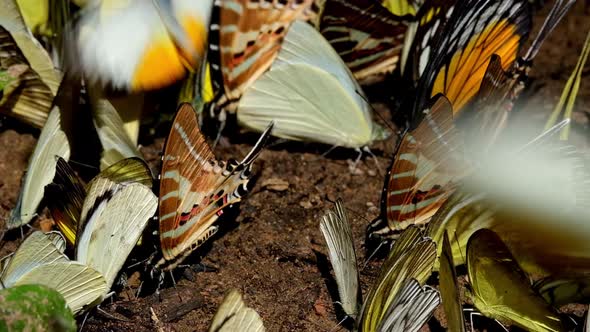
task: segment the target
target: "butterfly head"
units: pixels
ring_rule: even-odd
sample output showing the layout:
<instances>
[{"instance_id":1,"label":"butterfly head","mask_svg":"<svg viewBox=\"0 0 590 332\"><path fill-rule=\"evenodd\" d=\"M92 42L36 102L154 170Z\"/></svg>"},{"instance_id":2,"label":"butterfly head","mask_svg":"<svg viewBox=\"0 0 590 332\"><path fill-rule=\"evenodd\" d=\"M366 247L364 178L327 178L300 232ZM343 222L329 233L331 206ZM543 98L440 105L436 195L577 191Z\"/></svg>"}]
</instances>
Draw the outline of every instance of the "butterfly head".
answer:
<instances>
[{"instance_id":1,"label":"butterfly head","mask_svg":"<svg viewBox=\"0 0 590 332\"><path fill-rule=\"evenodd\" d=\"M371 136L371 141L381 141L387 139L391 134L391 133L387 128L376 123L373 123L373 126Z\"/></svg>"}]
</instances>

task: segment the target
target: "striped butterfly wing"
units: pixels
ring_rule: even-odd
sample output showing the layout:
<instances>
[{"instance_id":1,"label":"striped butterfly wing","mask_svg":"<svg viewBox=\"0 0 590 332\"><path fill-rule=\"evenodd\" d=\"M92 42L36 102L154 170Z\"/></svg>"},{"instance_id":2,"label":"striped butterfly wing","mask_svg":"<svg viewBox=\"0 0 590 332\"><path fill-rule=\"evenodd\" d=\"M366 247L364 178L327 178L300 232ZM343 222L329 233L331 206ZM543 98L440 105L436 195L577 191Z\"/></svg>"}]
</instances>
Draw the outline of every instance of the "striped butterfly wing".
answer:
<instances>
[{"instance_id":1,"label":"striped butterfly wing","mask_svg":"<svg viewBox=\"0 0 590 332\"><path fill-rule=\"evenodd\" d=\"M387 220L387 225L381 225L382 230L375 230L376 234L400 231L412 224L422 225L428 222L433 215L454 190L456 183L467 172L468 166L463 155L463 139L453 123L452 108L448 100L442 95L437 97L432 106L423 112L424 118L417 128L407 133L401 138L401 142L394 156L393 164L389 171L382 198L382 214ZM379 227L379 221L373 228Z\"/></svg>"},{"instance_id":2,"label":"striped butterfly wing","mask_svg":"<svg viewBox=\"0 0 590 332\"><path fill-rule=\"evenodd\" d=\"M192 251L215 233L217 229L213 224L223 212L224 208L239 202L246 191L250 175L251 164L261 150L264 140L269 136L270 128L266 131L251 152L239 163L234 160L228 162L217 161L199 128L196 112L189 104L183 104L179 108L165 146L160 183L159 215L160 223L160 237L164 260L159 263L160 267L167 260L175 260L176 264ZM173 268L175 264L171 264L168 268Z\"/></svg>"},{"instance_id":3,"label":"striped butterfly wing","mask_svg":"<svg viewBox=\"0 0 590 332\"><path fill-rule=\"evenodd\" d=\"M0 92L2 92L2 98L0 98L0 112L16 117L36 127L42 127L47 120L49 112L51 108L54 97L54 93L37 72L32 67L17 44L11 33L0 25L0 72L6 72L10 81ZM21 38L34 38L21 32ZM43 52L39 45L39 53Z\"/></svg>"},{"instance_id":4,"label":"striped butterfly wing","mask_svg":"<svg viewBox=\"0 0 590 332\"><path fill-rule=\"evenodd\" d=\"M307 14L312 2L311 0L289 0L285 1L275 0L216 0L214 7L210 29L211 39L209 51L209 59L211 66L211 74L215 87L218 92L217 108L235 112L237 106L236 102L247 88L261 75L268 69L277 55L289 27L293 21Z\"/></svg>"},{"instance_id":5,"label":"striped butterfly wing","mask_svg":"<svg viewBox=\"0 0 590 332\"><path fill-rule=\"evenodd\" d=\"M476 95L487 68L490 57L494 54L498 54L502 58L504 70L510 68L516 59L520 49L531 28L531 15L528 1L523 0L467 0L455 5L451 16L439 32L429 52L422 55L420 59L420 67L425 67L416 88L418 92L413 108L413 115L417 114L431 97L443 92L451 102L455 114L459 113Z\"/></svg>"},{"instance_id":6,"label":"striped butterfly wing","mask_svg":"<svg viewBox=\"0 0 590 332\"><path fill-rule=\"evenodd\" d=\"M362 80L376 74L383 74L392 72L396 67L403 47L404 37L407 27L401 18L391 14L386 8L376 1L370 0L327 0L323 8L319 29L322 34L330 43L346 63L357 79Z\"/></svg>"}]
</instances>

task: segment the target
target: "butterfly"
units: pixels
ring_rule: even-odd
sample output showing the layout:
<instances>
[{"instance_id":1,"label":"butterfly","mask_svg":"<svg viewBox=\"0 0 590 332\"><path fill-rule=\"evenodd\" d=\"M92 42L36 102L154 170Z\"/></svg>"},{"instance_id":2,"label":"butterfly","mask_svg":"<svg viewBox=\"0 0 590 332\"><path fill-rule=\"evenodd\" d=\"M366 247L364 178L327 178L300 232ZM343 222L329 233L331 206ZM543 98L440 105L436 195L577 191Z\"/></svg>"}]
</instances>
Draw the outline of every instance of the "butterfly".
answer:
<instances>
[{"instance_id":1,"label":"butterfly","mask_svg":"<svg viewBox=\"0 0 590 332\"><path fill-rule=\"evenodd\" d=\"M28 284L37 284L46 286L56 290L63 296L67 304L74 314L78 313L100 301L102 295L108 292L106 280L99 272L83 263L69 260L63 253L63 243L62 250L55 245L64 239L56 239L55 233L45 234L39 231L34 231L21 244L8 262L4 263L0 279L4 287L11 287Z\"/></svg>"},{"instance_id":2,"label":"butterfly","mask_svg":"<svg viewBox=\"0 0 590 332\"><path fill-rule=\"evenodd\" d=\"M381 202L381 216L369 226L369 238L376 238L393 236L410 225L425 225L444 202L453 192L459 181L469 172L471 167L465 155L463 139L461 134L455 127L453 121L453 112L449 101L443 95L439 95L434 98L431 106L424 110L422 120L416 129L406 132L402 137L394 155L392 164L387 174L383 190Z\"/></svg>"},{"instance_id":3,"label":"butterfly","mask_svg":"<svg viewBox=\"0 0 590 332\"><path fill-rule=\"evenodd\" d=\"M55 173L56 165L56 155L67 160L70 156L70 144L66 132L65 124L62 121L62 109L58 106L54 106L49 115L40 135L31 157L25 174L22 181L22 187L19 194L15 208L11 210L7 225L9 229L17 228L30 222L35 216L41 202L44 196L44 189L46 185L50 183Z\"/></svg>"},{"instance_id":4,"label":"butterfly","mask_svg":"<svg viewBox=\"0 0 590 332\"><path fill-rule=\"evenodd\" d=\"M502 57L504 69L510 68L515 60L531 28L531 15L528 2L524 0L470 0L460 2L453 6L452 14L438 31L432 42L424 44L422 38L417 38L412 53L413 64L409 66L419 79L416 84L416 96L412 97L410 117L412 127L418 124L420 111L431 98L439 93L445 94L453 106L453 113L458 115L477 93L491 56L496 54Z\"/></svg>"},{"instance_id":5,"label":"butterfly","mask_svg":"<svg viewBox=\"0 0 590 332\"><path fill-rule=\"evenodd\" d=\"M227 292L212 321L208 331L211 332L230 332L234 331L253 332L262 332L266 330L260 317L256 311L245 304L239 291L233 289Z\"/></svg>"},{"instance_id":6,"label":"butterfly","mask_svg":"<svg viewBox=\"0 0 590 332\"><path fill-rule=\"evenodd\" d=\"M463 332L467 331L463 315L463 309L461 301L460 292L457 282L457 273L455 269L455 264L453 260L453 255L447 231L444 231L441 252L439 259L439 288L442 300L443 308L445 313L447 325L447 330L452 331Z\"/></svg>"},{"instance_id":7,"label":"butterfly","mask_svg":"<svg viewBox=\"0 0 590 332\"><path fill-rule=\"evenodd\" d=\"M361 83L370 81L377 75L383 76L394 71L398 64L403 46L407 25L401 18L392 14L377 1L369 0L356 0L352 1L336 0L326 0L321 8L318 29L326 39L338 53L350 69L357 80Z\"/></svg>"},{"instance_id":8,"label":"butterfly","mask_svg":"<svg viewBox=\"0 0 590 332\"><path fill-rule=\"evenodd\" d=\"M246 90L238 105L237 120L244 127L261 132L270 121L274 121L273 136L295 140L316 142L357 149L366 146L375 140L384 139L389 134L386 130L372 121L370 105L366 101L362 90L346 66L322 35L306 22L296 21L292 25L284 40L282 48L270 69L251 86Z\"/></svg>"},{"instance_id":9,"label":"butterfly","mask_svg":"<svg viewBox=\"0 0 590 332\"><path fill-rule=\"evenodd\" d=\"M280 50L282 42L292 22L299 18L305 18L311 14L311 0L289 0L285 1L273 0L256 1L252 0L216 0L210 26L210 41L208 55L211 71L211 76L217 96L214 102L215 109L234 112L237 106L237 102L246 89L264 73L270 66Z\"/></svg>"},{"instance_id":10,"label":"butterfly","mask_svg":"<svg viewBox=\"0 0 590 332\"><path fill-rule=\"evenodd\" d=\"M440 302L439 292L431 288L421 286L431 274L436 256L436 244L428 238L423 237L422 232L414 226L409 226L400 236L382 266L378 278L369 291L367 298L363 304L359 324L359 331L418 331L428 319Z\"/></svg>"},{"instance_id":11,"label":"butterfly","mask_svg":"<svg viewBox=\"0 0 590 332\"><path fill-rule=\"evenodd\" d=\"M470 136L470 145L477 145L476 149L471 149L473 153L478 153L477 149L481 150L479 153L485 153L501 135L502 130L507 126L509 116L513 107L514 102L523 90L528 79L528 75L532 67L533 61L544 41L575 2L559 0L555 2L542 27L523 56L518 57L506 71L501 55L493 54L489 62L478 92L472 104L465 108L458 118L459 125ZM555 121L549 120L546 130L555 125Z\"/></svg>"},{"instance_id":12,"label":"butterfly","mask_svg":"<svg viewBox=\"0 0 590 332\"><path fill-rule=\"evenodd\" d=\"M76 260L94 268L102 274L107 282L108 290L112 287L116 277L130 253L137 243L147 223L155 214L157 207L157 198L153 193L151 187L137 181L132 176L132 180L125 181L131 175L124 166L124 164L115 164L100 174L89 183L86 197L81 210L75 249ZM126 159L119 163L127 163ZM102 297L106 297L106 292Z\"/></svg>"},{"instance_id":13,"label":"butterfly","mask_svg":"<svg viewBox=\"0 0 590 332\"><path fill-rule=\"evenodd\" d=\"M163 258L156 264L156 268L172 269L194 250L216 233L218 227L214 223L223 213L223 209L239 202L247 191L247 186L251 173L251 166L263 147L272 129L272 123L267 129L247 156L240 162L233 160L226 162L217 160L200 130L195 109L189 104L184 103L179 107L165 145L160 180L159 217L160 240Z\"/></svg>"},{"instance_id":14,"label":"butterfly","mask_svg":"<svg viewBox=\"0 0 590 332\"><path fill-rule=\"evenodd\" d=\"M337 200L335 206L335 210L329 210L323 216L320 222L320 229L326 241L331 263L334 271L340 299L340 304L345 313L351 318L356 319L360 309L361 299L361 295L360 281L355 250L353 245L352 232L349 220L341 200Z\"/></svg>"},{"instance_id":15,"label":"butterfly","mask_svg":"<svg viewBox=\"0 0 590 332\"><path fill-rule=\"evenodd\" d=\"M37 128L41 128L47 120L48 114L52 107L53 101L61 81L61 74L55 67L51 59L45 50L33 36L27 28L21 15L16 0L5 0L0 5L0 71L4 71L11 78L11 82L0 92L0 112L13 116Z\"/></svg>"},{"instance_id":16,"label":"butterfly","mask_svg":"<svg viewBox=\"0 0 590 332\"><path fill-rule=\"evenodd\" d=\"M503 321L508 321L526 330L535 331L563 331L564 328L558 315L531 287L528 278L516 262L510 251L498 235L489 229L480 229L471 236L467 245L467 269L472 291L469 292L475 306L483 315Z\"/></svg>"},{"instance_id":17,"label":"butterfly","mask_svg":"<svg viewBox=\"0 0 590 332\"><path fill-rule=\"evenodd\" d=\"M70 245L75 246L79 237L84 229L84 225L81 216L84 203L88 196L88 192L87 188L91 185L92 181L87 185L78 176L72 167L63 158L58 158L54 180L45 188L45 194L50 212L58 228L62 233ZM95 179L106 178L116 183L124 185L132 183L138 183L150 188L152 187L152 175L146 163L140 158L133 157L120 160L104 169Z\"/></svg>"},{"instance_id":18,"label":"butterfly","mask_svg":"<svg viewBox=\"0 0 590 332\"><path fill-rule=\"evenodd\" d=\"M209 23L213 1L209 0L198 1L184 0L151 1L133 0L124 2L109 0L93 0L87 2L70 38L75 47L75 53L70 55L72 69L82 73L88 81L115 88L136 91L157 89L171 84L184 77L188 70L197 69L205 54Z\"/></svg>"},{"instance_id":19,"label":"butterfly","mask_svg":"<svg viewBox=\"0 0 590 332\"><path fill-rule=\"evenodd\" d=\"M93 122L102 146L102 150L100 162L100 166L101 170L123 159L135 157L141 159L142 156L136 145L125 130L124 124L118 112L108 100L103 98L93 98L91 102L93 106L92 108Z\"/></svg>"}]
</instances>

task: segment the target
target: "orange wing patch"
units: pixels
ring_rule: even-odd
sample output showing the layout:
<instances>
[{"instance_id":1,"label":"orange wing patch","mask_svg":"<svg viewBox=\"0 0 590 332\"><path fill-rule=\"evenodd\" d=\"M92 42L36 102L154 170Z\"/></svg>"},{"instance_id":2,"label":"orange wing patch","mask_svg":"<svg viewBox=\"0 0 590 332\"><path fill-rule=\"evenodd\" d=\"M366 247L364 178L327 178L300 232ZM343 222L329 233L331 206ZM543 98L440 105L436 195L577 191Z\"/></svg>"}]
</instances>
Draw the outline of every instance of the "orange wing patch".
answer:
<instances>
[{"instance_id":1,"label":"orange wing patch","mask_svg":"<svg viewBox=\"0 0 590 332\"><path fill-rule=\"evenodd\" d=\"M170 38L166 37L159 38L147 48L144 56L138 64L132 83L132 90L154 89L162 87L173 83L183 77L186 71L185 67L176 47Z\"/></svg>"},{"instance_id":2,"label":"orange wing patch","mask_svg":"<svg viewBox=\"0 0 590 332\"><path fill-rule=\"evenodd\" d=\"M506 19L497 24L489 25L481 34L472 36L469 42L464 49L453 56L448 66L441 68L436 77L431 94L433 96L439 93L444 93L453 105L454 114L459 113L463 108L476 94L484 77L489 59L495 53L505 60L503 69L507 70L516 59L521 40L521 36L517 32L517 27Z\"/></svg>"}]
</instances>

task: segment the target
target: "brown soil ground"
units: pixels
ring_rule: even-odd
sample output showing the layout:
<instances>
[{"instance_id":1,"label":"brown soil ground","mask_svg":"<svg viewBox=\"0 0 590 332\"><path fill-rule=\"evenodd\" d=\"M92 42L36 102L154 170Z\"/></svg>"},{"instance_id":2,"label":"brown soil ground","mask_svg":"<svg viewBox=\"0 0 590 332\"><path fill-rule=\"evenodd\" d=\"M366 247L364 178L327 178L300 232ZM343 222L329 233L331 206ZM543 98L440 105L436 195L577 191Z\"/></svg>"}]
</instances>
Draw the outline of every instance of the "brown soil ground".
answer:
<instances>
[{"instance_id":1,"label":"brown soil ground","mask_svg":"<svg viewBox=\"0 0 590 332\"><path fill-rule=\"evenodd\" d=\"M187 264L200 263L217 269L213 272L194 272L190 269L179 268L175 273L176 286L172 284L169 274L158 297L148 285L136 296L140 280L150 279L141 269L126 270L128 278L126 287L119 286L116 296L101 305L103 312L93 311L86 320L84 329L88 331L135 331L156 330L158 324L166 331L205 331L226 291L235 287L244 294L245 302L260 314L268 331L332 331L337 324L334 286L323 240L318 226L321 215L338 198L342 198L350 214L359 262L365 262L367 250L363 247L366 225L377 216L383 178L370 157L359 163L355 175L349 171L349 163L357 156L354 151L337 151L322 157L327 148L300 144L285 143L273 146L263 152L255 165L260 177L249 195L241 205L238 218L224 221L224 231L188 259ZM518 116L541 124L558 99L564 85L576 62L590 24L590 16L584 12L584 3L578 3L545 43L535 62L530 96L525 103L528 110ZM15 204L21 178L36 140L35 135L6 123L0 130L0 216L5 217ZM590 112L590 82L585 78L578 96L574 139L581 148L588 149L588 119ZM219 157L243 157L251 146L251 138L248 144L238 144L239 136L228 144L220 144L217 150ZM381 172L387 167L394 143L393 139L374 147ZM376 276L381 262L373 260L360 272L364 292ZM164 139L159 140L143 149L149 162L156 166ZM2 254L13 250L21 239L19 233L14 231L7 234ZM425 330L440 330L445 323L440 309ZM534 15L537 30L549 9L545 8ZM584 306L573 306L567 310L582 315Z\"/></svg>"}]
</instances>

